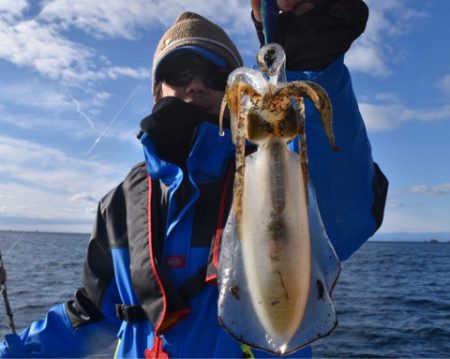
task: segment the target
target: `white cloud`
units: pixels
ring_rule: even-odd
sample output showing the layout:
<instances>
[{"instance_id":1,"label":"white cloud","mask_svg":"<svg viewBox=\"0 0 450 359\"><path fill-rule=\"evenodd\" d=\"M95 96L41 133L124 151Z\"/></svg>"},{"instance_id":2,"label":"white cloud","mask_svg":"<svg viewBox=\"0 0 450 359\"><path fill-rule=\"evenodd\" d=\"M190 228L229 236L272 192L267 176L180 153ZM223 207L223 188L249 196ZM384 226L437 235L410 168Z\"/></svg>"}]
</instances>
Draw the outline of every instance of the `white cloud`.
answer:
<instances>
[{"instance_id":1,"label":"white cloud","mask_svg":"<svg viewBox=\"0 0 450 359\"><path fill-rule=\"evenodd\" d=\"M345 58L345 62L348 67L353 71L358 71L367 73L373 75L386 75L388 72L388 70L381 52L376 43L368 42L360 42L355 47L351 48Z\"/></svg>"},{"instance_id":2,"label":"white cloud","mask_svg":"<svg viewBox=\"0 0 450 359\"><path fill-rule=\"evenodd\" d=\"M98 131L94 132L90 126L78 115L73 113L49 117L44 115L16 114L4 110L0 103L0 125L3 123L24 130L32 131L34 137L40 133L49 133L49 130L55 136L62 134L69 137L79 145L82 149L76 149L75 152L80 151L84 154L99 134L100 126L98 127ZM139 127L139 120L135 120L127 125L117 126L111 126L104 136L102 140L113 140L117 146L119 140L122 144L132 145L134 149L140 151L142 146L136 137ZM88 141L80 144L80 141ZM75 143L71 148L75 149ZM105 126L104 121L101 126ZM0 150L2 148L0 141ZM3 151L0 155L3 156Z\"/></svg>"},{"instance_id":3,"label":"white cloud","mask_svg":"<svg viewBox=\"0 0 450 359\"><path fill-rule=\"evenodd\" d=\"M375 93L375 98L378 102L379 101L386 103L399 103L401 102L399 98L396 94L388 92L381 92L376 94Z\"/></svg>"},{"instance_id":4,"label":"white cloud","mask_svg":"<svg viewBox=\"0 0 450 359\"><path fill-rule=\"evenodd\" d=\"M408 192L416 194L429 195L437 195L450 194L450 183L441 183L443 184L433 185L435 186L419 185L413 186L408 189Z\"/></svg>"},{"instance_id":5,"label":"white cloud","mask_svg":"<svg viewBox=\"0 0 450 359\"><path fill-rule=\"evenodd\" d=\"M16 2L9 0L1 7L6 15L0 18L0 57L20 66L31 67L43 75L70 83L82 83L92 80L117 79L120 75L135 78L143 75L147 70L142 68L135 69L114 65L100 65L102 56L97 54L96 50L69 38L69 30L75 28L101 39L106 38L131 40L140 38L143 31L161 31L169 26L180 13L187 10L197 12L224 27L245 53L254 53L257 49L256 36L249 18L250 8L247 0L212 0L208 1L198 0L171 0L169 7L166 1L158 0L111 0L106 2L81 0L49 0L44 2L40 13L32 19L24 20L21 14L26 8L26 2L22 0ZM366 31L350 50L346 58L346 62L352 70L365 72L375 75L385 75L389 73L389 62L398 49L393 49L390 39L408 32L415 20L425 15L413 9L403 0L391 0L379 1L369 0L370 16Z\"/></svg>"},{"instance_id":6,"label":"white cloud","mask_svg":"<svg viewBox=\"0 0 450 359\"><path fill-rule=\"evenodd\" d=\"M21 107L26 106L34 108L34 109L43 110L59 113L73 108L73 105L68 95L64 92L62 87L45 84L36 80L31 79L26 82L17 82L10 84L3 84L0 88L0 104L14 105Z\"/></svg>"},{"instance_id":7,"label":"white cloud","mask_svg":"<svg viewBox=\"0 0 450 359\"><path fill-rule=\"evenodd\" d=\"M47 84L41 81L32 79L25 82L6 83L0 89L0 122L7 123L23 129L32 129L42 131L50 129L53 131L60 130L75 136L92 136L94 126L92 121L83 109L100 109L108 97L105 92L97 97L87 96L86 100L77 99L72 95L72 91L66 86Z\"/></svg>"},{"instance_id":8,"label":"white cloud","mask_svg":"<svg viewBox=\"0 0 450 359\"><path fill-rule=\"evenodd\" d=\"M56 0L46 3L39 18L58 23L65 28L75 27L99 37L103 37L132 39L138 37L141 30L155 28L160 26L167 27L183 11L189 10L200 14L214 21L227 26L231 32L244 34L253 31L249 18L249 5L247 1L239 0L230 0L226 1L218 0L205 1L201 0L192 0L188 2L184 0L170 0L170 7L166 1L158 0L149 1L145 0L132 0L128 1L116 0L111 0L107 2L93 2L85 0Z\"/></svg>"},{"instance_id":9,"label":"white cloud","mask_svg":"<svg viewBox=\"0 0 450 359\"><path fill-rule=\"evenodd\" d=\"M17 217L17 216L30 219L33 218L50 218L48 217L60 218L62 213L60 205L56 205L59 200L61 204L67 202L67 199L62 194L51 193L39 188L33 188L27 185L2 181L0 184L0 193L5 192L11 192L13 196L1 202L5 209L4 213L9 217ZM20 203L26 203L26 205L20 205Z\"/></svg>"},{"instance_id":10,"label":"white cloud","mask_svg":"<svg viewBox=\"0 0 450 359\"><path fill-rule=\"evenodd\" d=\"M75 194L87 192L99 198L108 188L112 188L126 172L126 169L116 165L103 163L99 161L78 159L70 156L60 150L36 143L4 136L0 136L0 151L2 155L0 159L0 174L4 174L18 182L25 183L34 188L41 188L56 193L66 193L70 198Z\"/></svg>"},{"instance_id":11,"label":"white cloud","mask_svg":"<svg viewBox=\"0 0 450 359\"><path fill-rule=\"evenodd\" d=\"M115 98L112 93L105 91L96 92L88 88L72 87L49 83L35 79L30 79L26 82L4 83L0 88L0 123L6 123L15 127L43 132L44 131L63 132L74 138L81 138L97 136L104 125L105 118L111 116L105 109L105 105ZM124 134L117 131L117 139L122 140ZM125 100L120 98L119 105ZM115 102L113 108L118 107ZM147 91L144 96L148 97Z\"/></svg>"},{"instance_id":12,"label":"white cloud","mask_svg":"<svg viewBox=\"0 0 450 359\"><path fill-rule=\"evenodd\" d=\"M69 84L78 84L93 81L126 77L135 78L148 70L141 68L136 69L125 67L111 66L108 60L98 61L96 50L70 39L61 24L61 19L53 19L49 22L38 16L31 19L25 19L22 13L27 6L15 6L7 12L0 10L0 58L8 61L18 66L30 68L47 77ZM90 2L88 7L85 2L77 2L83 5L84 12L96 6ZM47 2L47 6L51 6L53 2ZM76 14L68 12L69 17Z\"/></svg>"},{"instance_id":13,"label":"white cloud","mask_svg":"<svg viewBox=\"0 0 450 359\"><path fill-rule=\"evenodd\" d=\"M105 101L111 97L111 93L105 92L107 91L103 91L95 94L95 100L97 101L101 101L101 102Z\"/></svg>"},{"instance_id":14,"label":"white cloud","mask_svg":"<svg viewBox=\"0 0 450 359\"><path fill-rule=\"evenodd\" d=\"M440 83L440 85L441 89L445 91L446 93L450 94L450 74L449 74L445 76L444 76Z\"/></svg>"},{"instance_id":15,"label":"white cloud","mask_svg":"<svg viewBox=\"0 0 450 359\"><path fill-rule=\"evenodd\" d=\"M361 36L354 44L346 56L346 63L351 70L363 72L377 76L384 76L390 74L389 65L393 58L398 58L399 53L399 49L394 47L393 43L393 39L408 33L416 20L427 15L410 7L412 6L404 0L385 0L381 1L371 0L367 0L370 14L365 32Z\"/></svg>"},{"instance_id":16,"label":"white cloud","mask_svg":"<svg viewBox=\"0 0 450 359\"><path fill-rule=\"evenodd\" d=\"M14 23L6 21L0 21L0 42L2 45L0 48L0 57L13 63L19 66L31 67L40 73L53 79L57 79L76 80L79 74L88 70L88 66L90 59L93 55L92 51L84 46L71 41L63 37L50 25L43 25L34 20L27 20Z\"/></svg>"},{"instance_id":17,"label":"white cloud","mask_svg":"<svg viewBox=\"0 0 450 359\"><path fill-rule=\"evenodd\" d=\"M44 114L34 114L14 113L10 111L6 111L0 106L0 123L8 124L17 128L32 131L34 136L51 131L56 137L58 133L63 133L77 139L82 138L92 138L93 134L92 129L79 118L79 115L67 114L62 115L55 111L57 115L47 116Z\"/></svg>"},{"instance_id":18,"label":"white cloud","mask_svg":"<svg viewBox=\"0 0 450 359\"><path fill-rule=\"evenodd\" d=\"M11 21L15 18L21 16L22 12L26 9L27 9L28 5L26 0L3 0L1 1L0 2L0 18L7 19L5 20Z\"/></svg>"},{"instance_id":19,"label":"white cloud","mask_svg":"<svg viewBox=\"0 0 450 359\"><path fill-rule=\"evenodd\" d=\"M96 203L99 201L96 199L91 195L85 192L81 193L80 193L73 195L70 199L70 201L76 203L88 202L92 202Z\"/></svg>"},{"instance_id":20,"label":"white cloud","mask_svg":"<svg viewBox=\"0 0 450 359\"><path fill-rule=\"evenodd\" d=\"M52 219L89 220L93 219L92 204L117 185L129 170L128 168L95 160L83 160L72 157L59 150L35 143L4 136L0 136L0 179L0 192L1 204L4 209L4 213L9 217L42 218ZM71 211L66 210L71 207Z\"/></svg>"},{"instance_id":21,"label":"white cloud","mask_svg":"<svg viewBox=\"0 0 450 359\"><path fill-rule=\"evenodd\" d=\"M112 79L116 79L119 77L127 77L136 79L140 79L151 76L150 75L150 73L148 69L144 68L136 68L138 69L127 67L119 66L115 66L104 70L105 71L107 76Z\"/></svg>"},{"instance_id":22,"label":"white cloud","mask_svg":"<svg viewBox=\"0 0 450 359\"><path fill-rule=\"evenodd\" d=\"M396 208L404 207L407 205L404 202L397 199L389 199L388 198L387 203L388 206Z\"/></svg>"},{"instance_id":23,"label":"white cloud","mask_svg":"<svg viewBox=\"0 0 450 359\"><path fill-rule=\"evenodd\" d=\"M243 0L231 0L226 2L219 0L204 1L198 0L187 2L183 0L172 0L169 7L165 1L129 0L131 1L115 0L104 2L95 2L84 0L50 0L43 2L40 13L31 18L26 18L24 13L28 4L22 0L16 2L8 0L0 5L0 57L18 66L30 68L45 76L71 85L107 79L116 79L120 77L140 78L148 73L148 68L132 68L113 64L95 49L74 40L69 30L75 28L101 39L105 37L131 40L140 38L142 31L162 31L183 11L188 9L201 14L223 26L243 44L250 43L249 34L253 34L254 50L256 51L256 38L249 16L250 11L248 2Z\"/></svg>"},{"instance_id":24,"label":"white cloud","mask_svg":"<svg viewBox=\"0 0 450 359\"><path fill-rule=\"evenodd\" d=\"M424 122L433 121L439 121L450 120L450 105L440 107L430 108L413 109L407 106L395 102L380 104L372 104L363 102L358 104L365 123L368 130L373 131L386 131L395 129L407 122L412 121L420 121Z\"/></svg>"},{"instance_id":25,"label":"white cloud","mask_svg":"<svg viewBox=\"0 0 450 359\"><path fill-rule=\"evenodd\" d=\"M92 101L93 108L90 108L89 111L90 114L97 114L99 113L99 109L103 108L105 104L112 96L113 95L109 92L105 91L100 91L96 93L95 92Z\"/></svg>"},{"instance_id":26,"label":"white cloud","mask_svg":"<svg viewBox=\"0 0 450 359\"><path fill-rule=\"evenodd\" d=\"M131 128L124 129L116 128L112 128L105 134L105 138L112 138L132 146L136 149L140 151L142 150L142 146L141 142L137 139L137 135L140 127L136 124L138 126Z\"/></svg>"},{"instance_id":27,"label":"white cloud","mask_svg":"<svg viewBox=\"0 0 450 359\"><path fill-rule=\"evenodd\" d=\"M161 33L172 23L181 12L186 11L196 12L222 26L235 41L241 44L240 48L253 54L257 51L257 39L250 17L250 6L248 0L230 0L226 1L218 0L205 1L201 0L192 0L188 2L184 0L171 0L169 7L166 1L160 0L149 1L145 0L131 0L127 1L115 0L104 2L89 3L85 0L55 0L47 2L39 16L40 19L56 24L64 29L77 28L98 38L120 38L129 40L138 39L143 31L153 31Z\"/></svg>"},{"instance_id":28,"label":"white cloud","mask_svg":"<svg viewBox=\"0 0 450 359\"><path fill-rule=\"evenodd\" d=\"M137 29L150 23L157 18L158 23L163 17L160 15L165 13L161 11L157 16L148 10L154 7L152 3L144 0L132 1L121 1L95 2L83 0L55 0L47 3L40 14L40 18L57 23L64 28L75 27L99 37L109 37L114 38L119 37L129 39L135 38L139 35Z\"/></svg>"}]
</instances>

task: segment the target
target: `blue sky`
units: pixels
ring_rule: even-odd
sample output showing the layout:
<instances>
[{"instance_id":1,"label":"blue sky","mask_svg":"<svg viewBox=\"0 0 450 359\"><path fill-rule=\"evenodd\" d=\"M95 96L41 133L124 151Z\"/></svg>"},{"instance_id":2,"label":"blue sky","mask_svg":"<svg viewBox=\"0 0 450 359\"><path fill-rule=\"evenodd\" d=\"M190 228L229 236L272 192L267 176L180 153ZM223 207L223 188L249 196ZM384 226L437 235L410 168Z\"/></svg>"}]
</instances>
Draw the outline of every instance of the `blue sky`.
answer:
<instances>
[{"instance_id":1,"label":"blue sky","mask_svg":"<svg viewBox=\"0 0 450 359\"><path fill-rule=\"evenodd\" d=\"M224 26L241 50L247 66L253 65L258 45L249 17L250 10L247 1L235 0L184 1L132 0L87 1L83 0L1 0L0 9L0 229L90 232L98 200L123 178L132 166L143 158L139 142L135 138L140 120L151 111L152 103L150 78L152 54L160 36L182 10L193 10ZM450 231L450 43L446 37L449 32L448 17L450 2L446 0L368 0L371 14L365 34L355 42L345 59L352 73L358 100L372 144L374 157L390 180L390 191L383 225L380 232L409 232Z\"/></svg>"}]
</instances>

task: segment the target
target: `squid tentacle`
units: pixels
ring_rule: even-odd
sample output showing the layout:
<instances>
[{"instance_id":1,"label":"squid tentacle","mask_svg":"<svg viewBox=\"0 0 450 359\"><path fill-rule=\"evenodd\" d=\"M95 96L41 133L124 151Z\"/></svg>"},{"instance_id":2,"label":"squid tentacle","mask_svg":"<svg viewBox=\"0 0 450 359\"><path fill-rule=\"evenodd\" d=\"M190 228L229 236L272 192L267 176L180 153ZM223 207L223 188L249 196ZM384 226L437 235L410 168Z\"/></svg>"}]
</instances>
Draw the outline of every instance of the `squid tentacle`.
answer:
<instances>
[{"instance_id":1,"label":"squid tentacle","mask_svg":"<svg viewBox=\"0 0 450 359\"><path fill-rule=\"evenodd\" d=\"M282 88L277 92L277 96L285 96L290 97L305 96L309 98L315 106L316 110L320 113L323 126L331 147L335 151L339 150L335 142L333 130L333 114L330 100L324 89L318 84L308 81L295 81Z\"/></svg>"},{"instance_id":2,"label":"squid tentacle","mask_svg":"<svg viewBox=\"0 0 450 359\"><path fill-rule=\"evenodd\" d=\"M243 84L239 81L237 84L237 93L238 97L236 101L235 115L237 120L236 129L236 170L234 182L233 207L239 236L241 239L242 227L242 214L243 196L244 186L245 164L245 145L246 137L247 119L245 106L242 105L245 100L244 96L240 97Z\"/></svg>"},{"instance_id":3,"label":"squid tentacle","mask_svg":"<svg viewBox=\"0 0 450 359\"><path fill-rule=\"evenodd\" d=\"M305 109L303 101L303 98L299 97L294 99L296 112L296 116L298 121L299 127L298 131L299 153L300 162L302 170L304 188L305 202L308 206L308 189L309 177L308 164L307 149L306 130Z\"/></svg>"},{"instance_id":4,"label":"squid tentacle","mask_svg":"<svg viewBox=\"0 0 450 359\"><path fill-rule=\"evenodd\" d=\"M221 103L219 117L219 134L220 136L224 136L225 133L223 127L223 120L225 111L227 107L227 98L225 94L224 96Z\"/></svg>"}]
</instances>

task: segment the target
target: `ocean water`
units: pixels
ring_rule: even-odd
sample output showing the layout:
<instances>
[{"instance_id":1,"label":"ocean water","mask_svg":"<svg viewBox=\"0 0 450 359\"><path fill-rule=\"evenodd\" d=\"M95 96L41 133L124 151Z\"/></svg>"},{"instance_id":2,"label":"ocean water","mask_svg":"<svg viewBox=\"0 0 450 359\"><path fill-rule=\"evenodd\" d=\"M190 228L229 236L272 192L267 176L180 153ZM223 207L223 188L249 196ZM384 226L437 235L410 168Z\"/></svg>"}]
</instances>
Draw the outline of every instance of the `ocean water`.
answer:
<instances>
[{"instance_id":1,"label":"ocean water","mask_svg":"<svg viewBox=\"0 0 450 359\"><path fill-rule=\"evenodd\" d=\"M314 358L406 358L429 357L450 358L450 243L398 242L373 242L369 241L343 265L343 270L333 295L333 299L339 322L338 328L328 337L313 344ZM17 328L22 329L33 320L42 318L51 305L70 299L75 289L81 285L80 276L89 235L72 234L0 232L0 247L8 276L7 288ZM3 304L0 299L0 337L9 332ZM111 357L111 348L102 355Z\"/></svg>"}]
</instances>

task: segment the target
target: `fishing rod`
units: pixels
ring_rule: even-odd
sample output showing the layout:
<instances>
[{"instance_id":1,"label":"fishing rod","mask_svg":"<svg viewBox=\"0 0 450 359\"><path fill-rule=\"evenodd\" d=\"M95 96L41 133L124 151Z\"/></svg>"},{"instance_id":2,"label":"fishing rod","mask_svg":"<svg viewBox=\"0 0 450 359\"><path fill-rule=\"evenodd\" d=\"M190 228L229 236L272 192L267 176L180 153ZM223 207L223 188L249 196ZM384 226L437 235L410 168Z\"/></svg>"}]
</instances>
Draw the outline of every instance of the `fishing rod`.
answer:
<instances>
[{"instance_id":1,"label":"fishing rod","mask_svg":"<svg viewBox=\"0 0 450 359\"><path fill-rule=\"evenodd\" d=\"M6 314L8 323L8 325L12 333L12 334L16 334L16 330L14 322L13 315L9 301L7 291L6 283L7 277L5 268L3 262L1 253L1 249L0 252L0 291L2 295L5 307Z\"/></svg>"},{"instance_id":2,"label":"fishing rod","mask_svg":"<svg viewBox=\"0 0 450 359\"><path fill-rule=\"evenodd\" d=\"M6 284L7 276L5 267L3 261L2 257L1 248L0 249L0 291L2 295L5 308L5 312L7 316L8 325L13 335L16 335L16 328L14 322L14 317L9 301ZM14 248L19 241L24 237L26 231L22 231L22 233L16 237L11 246L6 250L5 255L8 256ZM31 226L36 222L37 218L34 218L30 223Z\"/></svg>"},{"instance_id":3,"label":"fishing rod","mask_svg":"<svg viewBox=\"0 0 450 359\"><path fill-rule=\"evenodd\" d=\"M262 19L263 31L264 37L264 41L266 45L274 41L275 33L279 15L279 11L276 0L261 0L260 5L260 11Z\"/></svg>"}]
</instances>

